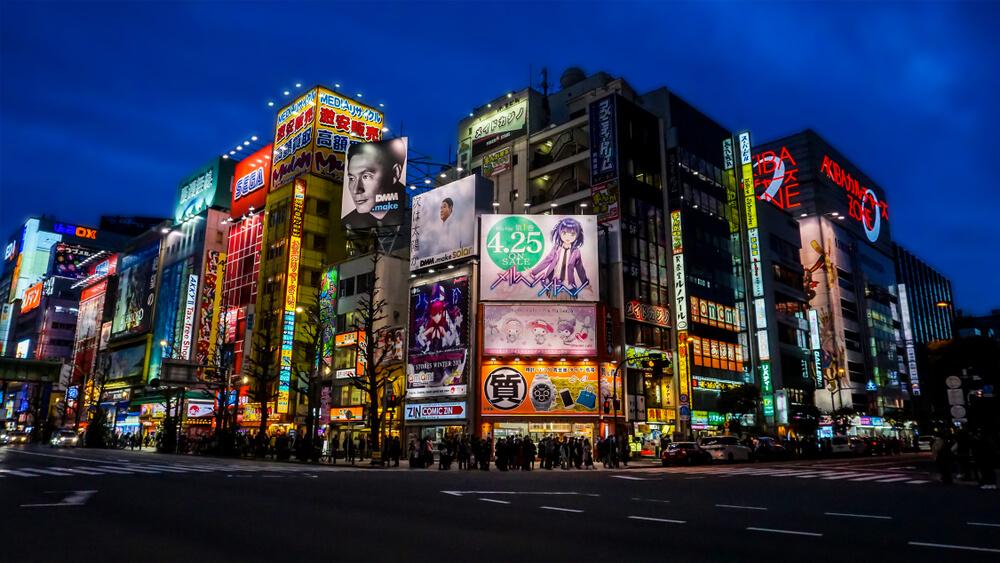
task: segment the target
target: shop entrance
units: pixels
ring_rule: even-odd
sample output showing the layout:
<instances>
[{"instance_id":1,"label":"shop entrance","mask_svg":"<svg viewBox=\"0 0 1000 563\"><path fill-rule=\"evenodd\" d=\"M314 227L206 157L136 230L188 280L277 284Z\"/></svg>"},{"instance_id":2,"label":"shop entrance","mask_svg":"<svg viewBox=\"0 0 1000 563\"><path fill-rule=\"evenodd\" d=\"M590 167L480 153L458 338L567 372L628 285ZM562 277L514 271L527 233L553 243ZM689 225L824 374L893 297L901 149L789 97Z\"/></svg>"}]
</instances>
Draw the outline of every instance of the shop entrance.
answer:
<instances>
[{"instance_id":1,"label":"shop entrance","mask_svg":"<svg viewBox=\"0 0 1000 563\"><path fill-rule=\"evenodd\" d=\"M506 422L499 422L494 424L494 438L498 439L503 437L528 436L535 442L549 436L557 436L563 438L575 437L588 439L593 445L594 431L594 425L590 423L533 422L518 423Z\"/></svg>"}]
</instances>

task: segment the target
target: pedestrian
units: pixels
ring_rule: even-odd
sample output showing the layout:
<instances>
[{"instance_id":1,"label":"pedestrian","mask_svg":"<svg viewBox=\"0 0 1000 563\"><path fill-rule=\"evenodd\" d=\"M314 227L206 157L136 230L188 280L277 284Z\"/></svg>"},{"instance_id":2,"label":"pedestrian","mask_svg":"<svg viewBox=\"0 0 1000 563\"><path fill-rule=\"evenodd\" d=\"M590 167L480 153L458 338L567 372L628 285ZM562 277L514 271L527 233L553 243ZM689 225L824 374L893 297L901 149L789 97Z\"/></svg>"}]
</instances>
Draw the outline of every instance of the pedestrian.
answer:
<instances>
[{"instance_id":1,"label":"pedestrian","mask_svg":"<svg viewBox=\"0 0 1000 563\"><path fill-rule=\"evenodd\" d=\"M358 442L358 457L359 461L363 461L365 457L366 445L366 437L359 437Z\"/></svg>"},{"instance_id":2,"label":"pedestrian","mask_svg":"<svg viewBox=\"0 0 1000 563\"><path fill-rule=\"evenodd\" d=\"M953 445L950 440L943 437L937 437L932 445L932 458L934 459L936 468L941 478L943 484L952 484L952 473Z\"/></svg>"},{"instance_id":3,"label":"pedestrian","mask_svg":"<svg viewBox=\"0 0 1000 563\"><path fill-rule=\"evenodd\" d=\"M593 450L590 442L588 438L584 438L583 443L583 449L584 465L586 469L594 469Z\"/></svg>"},{"instance_id":4,"label":"pedestrian","mask_svg":"<svg viewBox=\"0 0 1000 563\"><path fill-rule=\"evenodd\" d=\"M976 470L979 484L981 489L988 490L996 489L996 445L991 436L981 432L975 436L971 445L971 453Z\"/></svg>"},{"instance_id":5,"label":"pedestrian","mask_svg":"<svg viewBox=\"0 0 1000 563\"><path fill-rule=\"evenodd\" d=\"M492 436L487 436L483 444L481 454L482 452L482 457L480 466L483 471L489 471L490 462L493 456L493 441Z\"/></svg>"},{"instance_id":6,"label":"pedestrian","mask_svg":"<svg viewBox=\"0 0 1000 563\"><path fill-rule=\"evenodd\" d=\"M630 441L626 434L620 442L620 457L623 465L627 468L628 466L628 460L631 454L630 447Z\"/></svg>"},{"instance_id":7,"label":"pedestrian","mask_svg":"<svg viewBox=\"0 0 1000 563\"><path fill-rule=\"evenodd\" d=\"M399 463L401 454L401 441L399 436L393 436L390 447L390 457L394 467L399 467Z\"/></svg>"},{"instance_id":8,"label":"pedestrian","mask_svg":"<svg viewBox=\"0 0 1000 563\"><path fill-rule=\"evenodd\" d=\"M332 463L335 464L336 460L340 446L339 434L333 433L330 443L330 458Z\"/></svg>"}]
</instances>

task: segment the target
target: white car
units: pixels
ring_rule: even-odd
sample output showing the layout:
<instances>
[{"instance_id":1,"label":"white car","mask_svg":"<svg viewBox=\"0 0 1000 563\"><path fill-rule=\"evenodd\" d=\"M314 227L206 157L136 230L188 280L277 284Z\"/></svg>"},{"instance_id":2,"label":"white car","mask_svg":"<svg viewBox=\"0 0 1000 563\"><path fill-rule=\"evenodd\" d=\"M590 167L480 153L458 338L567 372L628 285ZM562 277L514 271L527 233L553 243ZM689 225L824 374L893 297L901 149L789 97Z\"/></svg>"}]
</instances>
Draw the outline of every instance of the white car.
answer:
<instances>
[{"instance_id":1,"label":"white car","mask_svg":"<svg viewBox=\"0 0 1000 563\"><path fill-rule=\"evenodd\" d=\"M54 432L50 441L50 447L77 447L79 440L79 435L72 430L59 430Z\"/></svg>"},{"instance_id":2,"label":"white car","mask_svg":"<svg viewBox=\"0 0 1000 563\"><path fill-rule=\"evenodd\" d=\"M735 436L718 436L716 437L703 437L698 440L698 445L704 450L708 451L714 461L750 461L752 454L750 449L740 444L738 440Z\"/></svg>"}]
</instances>

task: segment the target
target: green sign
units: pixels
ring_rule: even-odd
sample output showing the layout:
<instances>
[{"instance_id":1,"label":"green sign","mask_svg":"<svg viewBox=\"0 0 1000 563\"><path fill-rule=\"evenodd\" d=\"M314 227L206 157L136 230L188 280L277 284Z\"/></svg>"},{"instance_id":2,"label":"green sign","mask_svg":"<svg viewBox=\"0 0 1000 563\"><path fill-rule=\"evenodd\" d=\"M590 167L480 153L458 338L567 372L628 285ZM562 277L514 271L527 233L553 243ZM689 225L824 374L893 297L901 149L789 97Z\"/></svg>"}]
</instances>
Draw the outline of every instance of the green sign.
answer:
<instances>
[{"instance_id":1,"label":"green sign","mask_svg":"<svg viewBox=\"0 0 1000 563\"><path fill-rule=\"evenodd\" d=\"M716 426L724 424L726 421L726 416L722 414L712 411L708 411L708 421L709 425Z\"/></svg>"},{"instance_id":2,"label":"green sign","mask_svg":"<svg viewBox=\"0 0 1000 563\"><path fill-rule=\"evenodd\" d=\"M764 412L765 416L770 417L774 416L774 399L772 395L763 395L763 404Z\"/></svg>"},{"instance_id":3,"label":"green sign","mask_svg":"<svg viewBox=\"0 0 1000 563\"><path fill-rule=\"evenodd\" d=\"M760 363L760 367L762 386L762 393L769 394L773 392L772 379L770 371L770 366L768 361L763 361Z\"/></svg>"},{"instance_id":4,"label":"green sign","mask_svg":"<svg viewBox=\"0 0 1000 563\"><path fill-rule=\"evenodd\" d=\"M175 211L175 222L179 223L196 216L211 207L221 207L228 208L231 203L231 188L236 162L231 159L225 159L218 157L184 180L180 183L178 201Z\"/></svg>"}]
</instances>

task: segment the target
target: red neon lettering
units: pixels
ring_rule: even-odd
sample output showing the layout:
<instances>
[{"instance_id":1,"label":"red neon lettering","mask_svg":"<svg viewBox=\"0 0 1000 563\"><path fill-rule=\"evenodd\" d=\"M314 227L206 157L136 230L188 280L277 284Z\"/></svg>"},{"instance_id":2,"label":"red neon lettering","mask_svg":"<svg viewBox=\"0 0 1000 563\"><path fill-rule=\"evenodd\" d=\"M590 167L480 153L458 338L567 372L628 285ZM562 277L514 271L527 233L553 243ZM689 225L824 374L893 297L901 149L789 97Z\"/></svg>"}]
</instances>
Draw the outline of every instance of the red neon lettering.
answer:
<instances>
[{"instance_id":1,"label":"red neon lettering","mask_svg":"<svg viewBox=\"0 0 1000 563\"><path fill-rule=\"evenodd\" d=\"M790 161L792 165L796 165L797 167L797 164L792 157L788 151L786 147L783 146L782 149L780 160L785 160L786 158Z\"/></svg>"}]
</instances>

